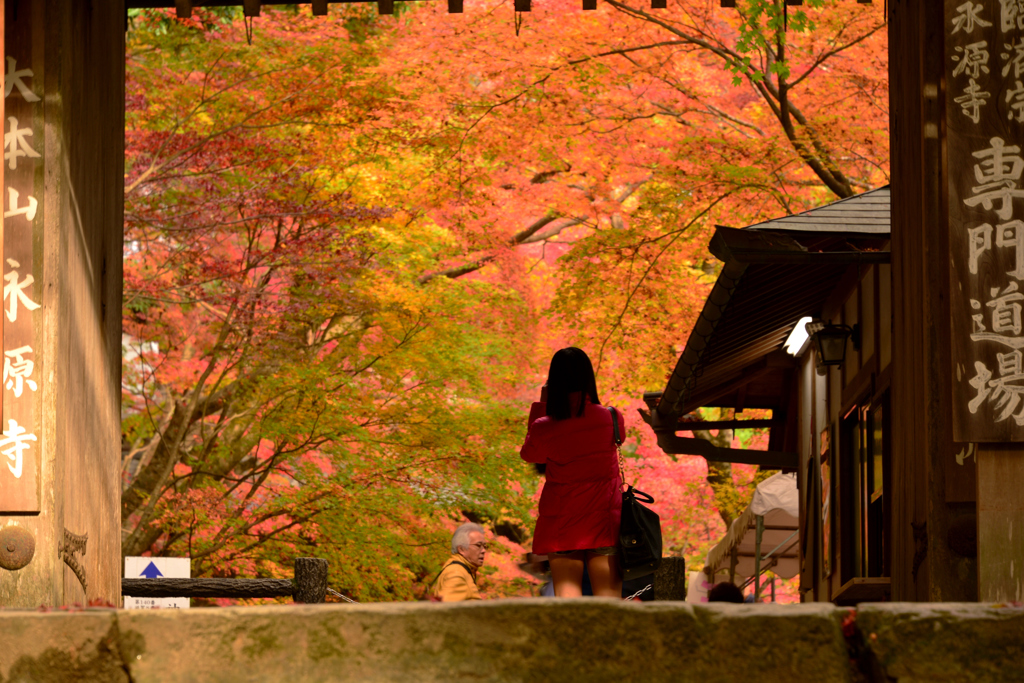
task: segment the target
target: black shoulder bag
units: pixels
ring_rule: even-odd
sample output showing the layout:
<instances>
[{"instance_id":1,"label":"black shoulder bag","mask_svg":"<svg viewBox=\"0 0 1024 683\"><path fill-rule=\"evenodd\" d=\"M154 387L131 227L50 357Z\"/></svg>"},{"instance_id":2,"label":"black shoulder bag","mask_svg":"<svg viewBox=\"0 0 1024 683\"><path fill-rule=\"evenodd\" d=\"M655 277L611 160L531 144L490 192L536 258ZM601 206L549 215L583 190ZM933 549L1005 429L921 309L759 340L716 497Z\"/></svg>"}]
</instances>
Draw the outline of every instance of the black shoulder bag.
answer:
<instances>
[{"instance_id":1,"label":"black shoulder bag","mask_svg":"<svg viewBox=\"0 0 1024 683\"><path fill-rule=\"evenodd\" d=\"M653 574L660 565L662 554L662 541L660 518L657 513L646 507L641 502L649 504L656 502L652 496L629 486L622 494L622 506L619 536L619 562L624 581ZM625 484L622 462L621 446L622 440L619 430L618 414L615 408L609 407L613 423L613 435L618 457L620 476Z\"/></svg>"}]
</instances>

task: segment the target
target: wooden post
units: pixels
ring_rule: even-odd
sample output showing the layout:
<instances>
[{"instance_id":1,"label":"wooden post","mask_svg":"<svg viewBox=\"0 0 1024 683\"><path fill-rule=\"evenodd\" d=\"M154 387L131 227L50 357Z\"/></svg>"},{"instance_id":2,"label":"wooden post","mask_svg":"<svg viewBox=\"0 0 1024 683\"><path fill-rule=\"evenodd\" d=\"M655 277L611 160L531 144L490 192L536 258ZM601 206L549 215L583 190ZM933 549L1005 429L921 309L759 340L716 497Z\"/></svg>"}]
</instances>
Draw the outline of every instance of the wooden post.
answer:
<instances>
[{"instance_id":1,"label":"wooden post","mask_svg":"<svg viewBox=\"0 0 1024 683\"><path fill-rule=\"evenodd\" d=\"M977 450L978 512L978 600L985 602L1024 602L1024 510L1024 444L980 444Z\"/></svg>"},{"instance_id":2,"label":"wooden post","mask_svg":"<svg viewBox=\"0 0 1024 683\"><path fill-rule=\"evenodd\" d=\"M328 5L327 0L312 0L312 8L311 6L313 16L323 16L327 15L328 11Z\"/></svg>"},{"instance_id":3,"label":"wooden post","mask_svg":"<svg viewBox=\"0 0 1024 683\"><path fill-rule=\"evenodd\" d=\"M527 12L531 11L531 0L514 0L514 12Z\"/></svg>"},{"instance_id":4,"label":"wooden post","mask_svg":"<svg viewBox=\"0 0 1024 683\"><path fill-rule=\"evenodd\" d=\"M5 0L0 0L0 58L6 57L5 31L6 5ZM4 253L3 247L4 241L4 219L0 215L0 263L3 263ZM0 96L0 120L3 124L3 133L6 133L5 98ZM6 195L6 187L4 183L4 164L0 162L0 194ZM0 322L0 350L4 349L3 340L3 326ZM0 416L2 416L3 404L3 392L0 392ZM0 206L6 207L6 196L0 196ZM6 67L6 59L3 66Z\"/></svg>"},{"instance_id":5,"label":"wooden post","mask_svg":"<svg viewBox=\"0 0 1024 683\"><path fill-rule=\"evenodd\" d=\"M755 551L754 584L755 588L754 599L755 603L760 601L760 589L761 585L760 581L761 575L762 543L764 528L764 517L761 515L756 515L755 542Z\"/></svg>"},{"instance_id":6,"label":"wooden post","mask_svg":"<svg viewBox=\"0 0 1024 683\"><path fill-rule=\"evenodd\" d=\"M186 19L192 17L192 4L191 0L175 0L176 14L177 18L182 18Z\"/></svg>"},{"instance_id":7,"label":"wooden post","mask_svg":"<svg viewBox=\"0 0 1024 683\"><path fill-rule=\"evenodd\" d=\"M379 15L394 15L394 0L378 0L378 11Z\"/></svg>"},{"instance_id":8,"label":"wooden post","mask_svg":"<svg viewBox=\"0 0 1024 683\"><path fill-rule=\"evenodd\" d=\"M685 559L681 557L663 557L658 569L654 573L652 582L653 597L654 601L683 601L686 597L686 581L687 577Z\"/></svg>"},{"instance_id":9,"label":"wooden post","mask_svg":"<svg viewBox=\"0 0 1024 683\"><path fill-rule=\"evenodd\" d=\"M243 15L246 17L256 17L260 16L261 8L261 0L243 0Z\"/></svg>"},{"instance_id":10,"label":"wooden post","mask_svg":"<svg viewBox=\"0 0 1024 683\"><path fill-rule=\"evenodd\" d=\"M448 0L448 13L463 13L463 0Z\"/></svg>"},{"instance_id":11,"label":"wooden post","mask_svg":"<svg viewBox=\"0 0 1024 683\"><path fill-rule=\"evenodd\" d=\"M582 0L582 10L597 10L597 0Z\"/></svg>"},{"instance_id":12,"label":"wooden post","mask_svg":"<svg viewBox=\"0 0 1024 683\"><path fill-rule=\"evenodd\" d=\"M894 601L976 601L976 582L960 579L960 569L969 574L971 563L953 556L947 539L952 508L946 501L946 472L957 451L953 434L953 367L950 324L971 324L970 310L958 292L956 310L951 307L949 230L943 195L947 186L943 138L946 98L940 90L954 53L945 47L945 35L951 25L944 22L943 3L926 0L902 0L888 3L890 91L892 307L893 331L891 401L891 516L888 522L891 553L891 594ZM948 168L966 179L974 170L961 163ZM992 73L998 75L1001 69L993 62ZM965 411L966 402L956 404Z\"/></svg>"},{"instance_id":13,"label":"wooden post","mask_svg":"<svg viewBox=\"0 0 1024 683\"><path fill-rule=\"evenodd\" d=\"M988 70L968 73L965 54L986 45L1000 45L1015 41L1020 29L1007 19L1006 4L993 0L971 5L945 0L943 21L944 49L931 54L944 54L946 125L933 136L945 131L944 156L935 163L948 170L946 188L947 261L951 275L949 306L952 331L952 401L952 437L956 443L977 443L978 600L1019 600L1024 598L1024 545L1021 538L1024 510L1020 489L1024 479L1024 424L1010 416L1019 401L1020 381L1012 368L1021 366L1020 326L1005 327L989 311L998 311L1006 293L1017 292L1024 273L1019 257L1005 246L1021 215L1019 202L1001 206L988 201L994 171L1009 193L1020 191L1022 160L1019 145L1019 120L979 101L991 95L994 101L1015 103L1016 78L1009 55L994 49ZM943 560L933 554L933 521L928 519L927 552L932 555L933 567ZM985 163L996 155L1004 165L992 172ZM940 541L957 530L951 523L939 536ZM937 482L942 474L937 467L928 480ZM993 19L975 21L986 13ZM1006 164L1015 164L1008 174Z\"/></svg>"},{"instance_id":14,"label":"wooden post","mask_svg":"<svg viewBox=\"0 0 1024 683\"><path fill-rule=\"evenodd\" d=\"M325 602L327 589L328 573L328 561L324 559L312 558L296 558L295 565L294 592L293 596L295 602L312 604Z\"/></svg>"}]
</instances>

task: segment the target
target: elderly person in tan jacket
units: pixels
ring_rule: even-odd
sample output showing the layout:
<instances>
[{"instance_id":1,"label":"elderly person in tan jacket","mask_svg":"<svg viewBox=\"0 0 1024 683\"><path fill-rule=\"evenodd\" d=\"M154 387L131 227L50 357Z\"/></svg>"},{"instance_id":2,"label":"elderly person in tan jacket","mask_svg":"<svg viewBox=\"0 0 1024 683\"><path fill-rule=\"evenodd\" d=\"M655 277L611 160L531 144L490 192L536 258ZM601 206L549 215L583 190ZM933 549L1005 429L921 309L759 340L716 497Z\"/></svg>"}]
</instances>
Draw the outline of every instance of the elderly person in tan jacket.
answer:
<instances>
[{"instance_id":1,"label":"elderly person in tan jacket","mask_svg":"<svg viewBox=\"0 0 1024 683\"><path fill-rule=\"evenodd\" d=\"M479 524L467 523L460 526L453 535L451 543L452 555L445 564L435 581L431 593L434 598L444 602L450 602L481 599L476 583L477 570L484 564L488 544L484 530Z\"/></svg>"}]
</instances>

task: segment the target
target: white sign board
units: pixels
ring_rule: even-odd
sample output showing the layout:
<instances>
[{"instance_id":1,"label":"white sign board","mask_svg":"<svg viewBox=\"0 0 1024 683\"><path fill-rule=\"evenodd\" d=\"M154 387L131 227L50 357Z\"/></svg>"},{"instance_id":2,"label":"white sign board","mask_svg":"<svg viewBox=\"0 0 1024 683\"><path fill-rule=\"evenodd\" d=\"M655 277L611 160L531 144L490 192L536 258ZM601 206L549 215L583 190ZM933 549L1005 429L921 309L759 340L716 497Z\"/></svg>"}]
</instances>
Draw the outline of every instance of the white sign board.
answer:
<instances>
[{"instance_id":1,"label":"white sign board","mask_svg":"<svg viewBox=\"0 0 1024 683\"><path fill-rule=\"evenodd\" d=\"M145 578L191 578L190 558L150 557L138 557L130 556L125 558L124 578L140 579ZM190 605L190 598L142 598L130 596L124 596L124 609L152 609L157 608L188 609Z\"/></svg>"}]
</instances>

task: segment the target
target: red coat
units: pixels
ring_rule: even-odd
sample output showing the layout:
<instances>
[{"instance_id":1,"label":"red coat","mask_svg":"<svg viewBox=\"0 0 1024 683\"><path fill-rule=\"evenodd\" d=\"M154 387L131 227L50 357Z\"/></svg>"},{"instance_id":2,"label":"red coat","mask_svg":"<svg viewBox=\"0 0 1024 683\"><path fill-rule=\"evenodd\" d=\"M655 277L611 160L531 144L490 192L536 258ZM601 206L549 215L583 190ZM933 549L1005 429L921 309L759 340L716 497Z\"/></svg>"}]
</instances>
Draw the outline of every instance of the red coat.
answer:
<instances>
[{"instance_id":1,"label":"red coat","mask_svg":"<svg viewBox=\"0 0 1024 683\"><path fill-rule=\"evenodd\" d=\"M606 407L591 404L588 399L583 416L557 420L546 416L546 403L532 404L527 437L521 451L521 457L528 462L546 464L545 482L541 497L533 542L533 552L542 555L557 551L568 551L613 546L617 545L621 511L621 481L612 427L612 415ZM625 435L623 417L619 412L620 434Z\"/></svg>"}]
</instances>

